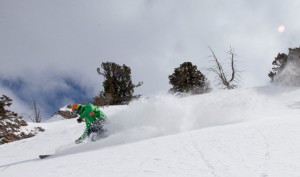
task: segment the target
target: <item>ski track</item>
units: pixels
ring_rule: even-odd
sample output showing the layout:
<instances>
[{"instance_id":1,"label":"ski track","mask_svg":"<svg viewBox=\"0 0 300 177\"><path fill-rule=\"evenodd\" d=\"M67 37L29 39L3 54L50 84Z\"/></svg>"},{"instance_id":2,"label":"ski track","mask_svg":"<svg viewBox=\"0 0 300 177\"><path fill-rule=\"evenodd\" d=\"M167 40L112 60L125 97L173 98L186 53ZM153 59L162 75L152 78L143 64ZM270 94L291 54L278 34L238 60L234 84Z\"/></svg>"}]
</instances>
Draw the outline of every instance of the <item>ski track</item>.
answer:
<instances>
[{"instance_id":1,"label":"ski track","mask_svg":"<svg viewBox=\"0 0 300 177\"><path fill-rule=\"evenodd\" d=\"M267 174L268 166L271 156L270 147L269 141L268 141L266 136L264 134L260 129L257 129L258 133L260 134L263 139L265 152L263 158L261 167L261 171L259 176L262 177L268 177L268 172Z\"/></svg>"},{"instance_id":2,"label":"ski track","mask_svg":"<svg viewBox=\"0 0 300 177\"><path fill-rule=\"evenodd\" d=\"M199 157L203 160L205 165L208 169L210 174L214 177L219 177L216 174L215 169L209 160L205 157L205 152L204 154L201 150L201 147L199 147L199 143L196 143L195 141L195 137L194 139L190 133L190 140L192 143L192 145L197 153L198 153Z\"/></svg>"}]
</instances>

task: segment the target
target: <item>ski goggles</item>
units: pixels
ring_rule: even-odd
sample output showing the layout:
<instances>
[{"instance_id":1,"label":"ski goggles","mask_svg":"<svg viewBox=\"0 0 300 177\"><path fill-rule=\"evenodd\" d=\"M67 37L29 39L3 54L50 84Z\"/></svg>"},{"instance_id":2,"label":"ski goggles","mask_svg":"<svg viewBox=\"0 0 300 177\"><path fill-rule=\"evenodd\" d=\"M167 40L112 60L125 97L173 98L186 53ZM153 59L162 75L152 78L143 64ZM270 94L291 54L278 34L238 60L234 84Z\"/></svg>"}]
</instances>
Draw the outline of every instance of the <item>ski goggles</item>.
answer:
<instances>
[{"instance_id":1,"label":"ski goggles","mask_svg":"<svg viewBox=\"0 0 300 177\"><path fill-rule=\"evenodd\" d=\"M79 112L78 111L77 109L73 111L73 115L75 115Z\"/></svg>"}]
</instances>

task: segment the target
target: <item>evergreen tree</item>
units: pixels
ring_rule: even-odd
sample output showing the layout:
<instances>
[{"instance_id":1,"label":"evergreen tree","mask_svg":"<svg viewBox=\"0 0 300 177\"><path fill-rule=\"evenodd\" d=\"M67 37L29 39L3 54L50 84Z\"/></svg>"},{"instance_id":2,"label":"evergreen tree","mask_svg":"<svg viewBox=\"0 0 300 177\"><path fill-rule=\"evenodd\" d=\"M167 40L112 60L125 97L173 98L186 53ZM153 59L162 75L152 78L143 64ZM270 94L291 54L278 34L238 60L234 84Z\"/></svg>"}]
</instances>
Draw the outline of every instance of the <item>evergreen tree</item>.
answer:
<instances>
[{"instance_id":1,"label":"evergreen tree","mask_svg":"<svg viewBox=\"0 0 300 177\"><path fill-rule=\"evenodd\" d=\"M2 144L25 138L28 138L34 136L34 135L35 134L22 132L21 127L22 126L27 126L27 124L18 114L6 109L6 107L10 107L12 104L12 99L11 99L7 96L3 95L0 99L0 144Z\"/></svg>"},{"instance_id":2,"label":"evergreen tree","mask_svg":"<svg viewBox=\"0 0 300 177\"><path fill-rule=\"evenodd\" d=\"M103 76L104 80L103 84L104 90L100 92L99 96L94 97L94 104L99 106L108 105L128 104L132 99L137 98L141 95L133 95L134 92L134 88L138 87L142 85L142 82L140 82L136 85L132 83L131 76L131 68L123 64L122 66L112 62L104 62L101 64L101 68L97 68L97 70L98 74Z\"/></svg>"},{"instance_id":3,"label":"evergreen tree","mask_svg":"<svg viewBox=\"0 0 300 177\"><path fill-rule=\"evenodd\" d=\"M280 53L277 56L272 63L273 66L272 69L268 75L271 79L272 82L275 83L283 85L296 86L300 86L300 69L299 71L300 65L300 47L296 47L298 48L289 48L288 54Z\"/></svg>"},{"instance_id":4,"label":"evergreen tree","mask_svg":"<svg viewBox=\"0 0 300 177\"><path fill-rule=\"evenodd\" d=\"M11 111L5 109L5 107L10 107L12 104L12 99L5 95L2 95L2 97L0 97L0 120L8 119L9 118L18 117L18 114Z\"/></svg>"},{"instance_id":5,"label":"evergreen tree","mask_svg":"<svg viewBox=\"0 0 300 177\"><path fill-rule=\"evenodd\" d=\"M271 79L272 83L274 80L274 76L282 71L285 67L287 63L288 59L288 55L284 53L279 53L272 63L273 66L272 69L268 75Z\"/></svg>"},{"instance_id":6,"label":"evergreen tree","mask_svg":"<svg viewBox=\"0 0 300 177\"><path fill-rule=\"evenodd\" d=\"M185 62L180 65L180 67L174 69L174 73L171 75L169 75L169 83L173 86L169 91L169 92L174 93L180 93L178 94L184 93L199 94L208 92L211 90L210 85L207 79L197 68L198 67L194 65L190 62Z\"/></svg>"}]
</instances>

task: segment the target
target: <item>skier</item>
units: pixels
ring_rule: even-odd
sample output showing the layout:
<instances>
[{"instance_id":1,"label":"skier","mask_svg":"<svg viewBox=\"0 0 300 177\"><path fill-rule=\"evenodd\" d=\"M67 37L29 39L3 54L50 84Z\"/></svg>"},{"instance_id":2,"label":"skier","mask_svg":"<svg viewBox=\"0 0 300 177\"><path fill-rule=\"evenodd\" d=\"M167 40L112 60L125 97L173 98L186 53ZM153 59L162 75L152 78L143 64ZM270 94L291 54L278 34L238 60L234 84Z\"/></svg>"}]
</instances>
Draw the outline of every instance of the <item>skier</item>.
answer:
<instances>
[{"instance_id":1,"label":"skier","mask_svg":"<svg viewBox=\"0 0 300 177\"><path fill-rule=\"evenodd\" d=\"M92 104L88 104L84 105L80 104L74 104L72 107L72 111L73 115L75 115L79 114L79 118L77 120L78 123L82 123L80 122L85 121L86 125L84 132L75 142L77 144L82 143L88 136L91 140L92 141L96 141L99 136L104 131L103 129L103 125L106 117L104 113L97 107Z\"/></svg>"}]
</instances>

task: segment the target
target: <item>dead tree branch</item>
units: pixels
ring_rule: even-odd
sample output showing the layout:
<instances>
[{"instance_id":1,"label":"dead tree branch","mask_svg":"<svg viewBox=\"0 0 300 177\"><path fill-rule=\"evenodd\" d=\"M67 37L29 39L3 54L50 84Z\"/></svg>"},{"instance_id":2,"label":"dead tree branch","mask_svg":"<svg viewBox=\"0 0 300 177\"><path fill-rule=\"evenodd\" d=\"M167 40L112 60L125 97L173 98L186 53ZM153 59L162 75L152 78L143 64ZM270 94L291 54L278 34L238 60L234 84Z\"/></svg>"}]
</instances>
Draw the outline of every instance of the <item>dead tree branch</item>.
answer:
<instances>
[{"instance_id":1,"label":"dead tree branch","mask_svg":"<svg viewBox=\"0 0 300 177\"><path fill-rule=\"evenodd\" d=\"M36 102L34 98L32 98L33 102L33 105L34 117L29 116L29 117L33 122L40 123L42 118L41 115L39 108L37 106Z\"/></svg>"},{"instance_id":2,"label":"dead tree branch","mask_svg":"<svg viewBox=\"0 0 300 177\"><path fill-rule=\"evenodd\" d=\"M218 85L222 85L225 89L233 89L237 87L238 86L238 82L237 75L239 78L238 72L240 72L236 69L235 62L236 62L235 59L236 55L233 49L231 47L228 53L230 61L231 74L231 78L229 80L227 76L228 76L224 71L222 64L219 62L218 58L215 54L213 50L209 46L209 49L212 54L213 61L215 64L207 70L211 71L216 74L216 77L215 77L218 82L217 86Z\"/></svg>"}]
</instances>

